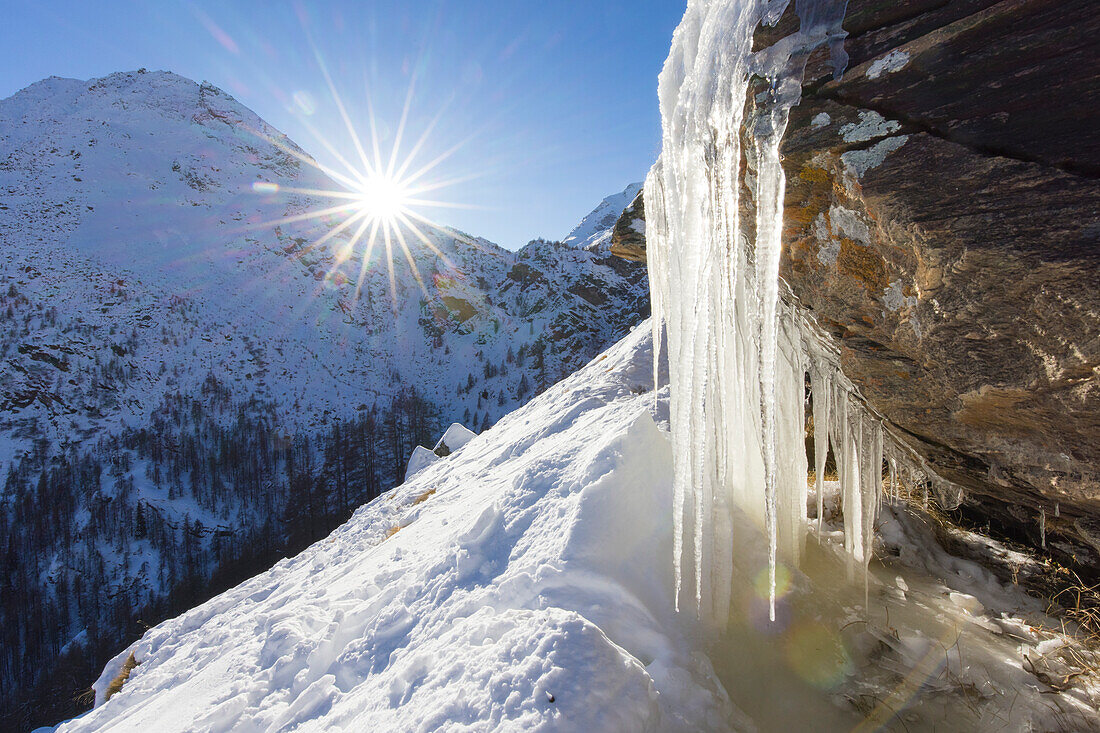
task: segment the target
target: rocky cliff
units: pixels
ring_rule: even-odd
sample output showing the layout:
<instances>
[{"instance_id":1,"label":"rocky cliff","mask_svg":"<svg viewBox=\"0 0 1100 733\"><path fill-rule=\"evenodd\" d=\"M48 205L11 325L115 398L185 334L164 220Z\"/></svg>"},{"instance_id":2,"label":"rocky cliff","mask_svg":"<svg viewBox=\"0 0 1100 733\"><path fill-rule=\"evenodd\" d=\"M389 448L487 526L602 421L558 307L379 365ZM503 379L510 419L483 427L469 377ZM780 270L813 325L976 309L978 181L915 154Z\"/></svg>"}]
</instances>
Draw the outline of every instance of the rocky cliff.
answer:
<instances>
[{"instance_id":1,"label":"rocky cliff","mask_svg":"<svg viewBox=\"0 0 1100 733\"><path fill-rule=\"evenodd\" d=\"M1100 569L1100 291L1097 287L1100 258L1100 136L1097 125L1100 18L1085 1L1005 0L883 2L850 0L843 22L847 67L835 70L824 47L809 55L800 104L792 111L781 151L786 180L782 275L790 293L840 345L842 368L868 402L942 478L966 490L965 511L1009 535L1045 547L1070 567ZM637 201L616 227L612 250L644 257ZM758 28L754 47L762 50L799 30L793 2L775 26ZM742 207L750 213L753 202L743 186ZM753 79L763 93L770 80Z\"/></svg>"}]
</instances>

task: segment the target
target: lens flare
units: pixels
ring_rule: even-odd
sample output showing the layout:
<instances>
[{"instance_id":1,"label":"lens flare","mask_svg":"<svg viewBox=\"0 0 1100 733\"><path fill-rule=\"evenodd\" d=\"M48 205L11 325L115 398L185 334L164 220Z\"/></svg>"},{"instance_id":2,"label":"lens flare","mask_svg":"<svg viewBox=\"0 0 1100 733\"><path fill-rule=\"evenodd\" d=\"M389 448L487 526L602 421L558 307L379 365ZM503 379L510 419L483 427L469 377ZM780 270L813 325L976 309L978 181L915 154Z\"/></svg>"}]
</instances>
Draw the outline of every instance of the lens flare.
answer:
<instances>
[{"instance_id":1,"label":"lens flare","mask_svg":"<svg viewBox=\"0 0 1100 733\"><path fill-rule=\"evenodd\" d=\"M777 563L775 567L775 598L780 599L787 595L792 588L790 570L782 563ZM770 586L770 570L766 567L755 576L753 586L758 597L768 599L771 593Z\"/></svg>"},{"instance_id":2,"label":"lens flare","mask_svg":"<svg viewBox=\"0 0 1100 733\"><path fill-rule=\"evenodd\" d=\"M476 177L472 176L432 180L429 175L467 141L460 142L425 164L413 165L441 116L436 116L407 151L402 149L416 82L413 76L388 154L384 156L372 105L367 98L369 138L364 144L320 54L315 52L318 64L352 143L354 154L347 157L306 122L302 121L339 165L339 170L320 163L286 141L255 129L251 132L289 156L320 171L341 189L298 188L266 181L253 182L252 190L261 195L297 194L331 200L335 205L317 207L310 211L256 224L248 228L272 228L293 222L320 221L330 228L300 251L304 255L313 253L331 240L332 268L325 279L325 286L340 286L349 280L336 269L353 258L361 260L353 299L358 302L376 247L381 246L389 272L389 287L395 315L398 307L394 266L395 250L400 250L420 290L427 296L428 290L410 247L421 246L440 258L445 268L452 268L451 261L426 232L435 230L451 238L474 244L467 236L427 218L418 208L471 208L464 205L425 198L424 194ZM312 97L302 91L294 94L296 104L310 103L304 113L313 115Z\"/></svg>"},{"instance_id":3,"label":"lens flare","mask_svg":"<svg viewBox=\"0 0 1100 733\"><path fill-rule=\"evenodd\" d=\"M805 681L818 688L828 690L838 686L852 670L852 660L839 635L827 627L817 622L807 622L794 627L787 637L785 647L786 657L791 668Z\"/></svg>"}]
</instances>

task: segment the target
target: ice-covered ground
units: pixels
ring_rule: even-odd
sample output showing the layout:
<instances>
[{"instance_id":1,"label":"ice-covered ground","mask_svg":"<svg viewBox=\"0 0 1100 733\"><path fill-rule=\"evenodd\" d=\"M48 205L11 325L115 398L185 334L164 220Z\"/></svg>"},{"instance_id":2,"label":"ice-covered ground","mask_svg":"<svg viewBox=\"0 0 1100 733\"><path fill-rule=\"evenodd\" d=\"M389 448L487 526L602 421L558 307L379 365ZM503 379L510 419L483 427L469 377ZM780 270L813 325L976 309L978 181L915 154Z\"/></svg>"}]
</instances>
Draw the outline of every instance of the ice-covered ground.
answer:
<instances>
[{"instance_id":1,"label":"ice-covered ground","mask_svg":"<svg viewBox=\"0 0 1100 733\"><path fill-rule=\"evenodd\" d=\"M974 563L948 556L919 517L900 506L884 506L866 594L860 569L847 581L836 483L827 483L826 521L820 540L808 539L801 572L780 565L776 623L768 623L768 556L765 536L752 525L737 528L733 611L725 634L709 637L672 606L671 450L667 436L667 387L653 408L650 330L644 325L588 366L378 500L360 509L345 526L296 557L150 632L108 664L96 686L98 708L59 730L135 731L308 730L853 730L1085 730L1096 727L1097 680L1073 673L1100 660L1053 629L1040 604ZM102 693L132 650L139 663L121 691L104 704Z\"/></svg>"},{"instance_id":2,"label":"ice-covered ground","mask_svg":"<svg viewBox=\"0 0 1100 733\"><path fill-rule=\"evenodd\" d=\"M1096 677L1100 655L1045 612L1046 602L1028 596L1019 586L1002 582L978 563L951 555L937 542L932 519L918 509L920 502L885 501L875 523L877 534L868 574L844 552L839 481L825 481L825 524L819 536L807 539L800 571L782 563L778 567L777 622L768 622L768 560L765 540L742 526L736 545L733 603L727 629L709 644L710 658L734 705L762 730L1009 731L1100 731L1100 679ZM986 545L991 554L1013 555L1014 565L1036 561L984 537L953 528L952 533L970 545Z\"/></svg>"}]
</instances>

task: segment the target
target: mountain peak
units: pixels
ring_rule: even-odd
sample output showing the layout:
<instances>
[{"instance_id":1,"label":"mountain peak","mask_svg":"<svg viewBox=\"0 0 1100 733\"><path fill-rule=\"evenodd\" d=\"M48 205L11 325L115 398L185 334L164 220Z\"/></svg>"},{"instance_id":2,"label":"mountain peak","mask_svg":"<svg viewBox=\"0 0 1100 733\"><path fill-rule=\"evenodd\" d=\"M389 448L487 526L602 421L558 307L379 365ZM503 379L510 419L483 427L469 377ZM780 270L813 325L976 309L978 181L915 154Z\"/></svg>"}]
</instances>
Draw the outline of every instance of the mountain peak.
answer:
<instances>
[{"instance_id":1,"label":"mountain peak","mask_svg":"<svg viewBox=\"0 0 1100 733\"><path fill-rule=\"evenodd\" d=\"M148 127L150 123L172 126L180 119L190 119L209 128L216 122L240 127L288 142L283 135L268 125L254 113L226 92L205 81L200 83L170 71L138 69L84 80L52 76L34 83L0 102L0 121L21 122L35 128L33 132L44 126L51 128L79 126L83 127L126 126Z\"/></svg>"},{"instance_id":2,"label":"mountain peak","mask_svg":"<svg viewBox=\"0 0 1100 733\"><path fill-rule=\"evenodd\" d=\"M38 100L59 95L70 95L93 91L114 90L118 91L175 87L183 89L198 89L205 88L223 95L223 92L204 82L200 83L170 71L163 70L149 71L140 68L139 70L114 72L105 76L81 79L53 75L32 83L4 101L21 98Z\"/></svg>"},{"instance_id":3,"label":"mountain peak","mask_svg":"<svg viewBox=\"0 0 1100 733\"><path fill-rule=\"evenodd\" d=\"M622 211L631 204L643 187L643 182L630 183L622 192L608 196L575 227L562 242L568 246L580 249L607 249L610 245L611 232Z\"/></svg>"}]
</instances>

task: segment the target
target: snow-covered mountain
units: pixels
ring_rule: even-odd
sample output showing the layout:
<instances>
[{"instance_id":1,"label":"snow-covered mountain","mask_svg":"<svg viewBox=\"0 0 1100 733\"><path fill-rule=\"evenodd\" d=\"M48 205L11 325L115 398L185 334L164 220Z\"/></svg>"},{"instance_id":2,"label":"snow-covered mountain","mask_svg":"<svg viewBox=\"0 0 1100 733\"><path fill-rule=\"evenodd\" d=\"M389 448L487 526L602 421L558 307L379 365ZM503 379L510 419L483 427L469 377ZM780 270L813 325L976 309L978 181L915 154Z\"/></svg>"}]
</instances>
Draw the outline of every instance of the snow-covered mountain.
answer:
<instances>
[{"instance_id":1,"label":"snow-covered mountain","mask_svg":"<svg viewBox=\"0 0 1100 733\"><path fill-rule=\"evenodd\" d=\"M432 231L429 236L450 262L419 246L411 254L427 289L423 293L407 260L396 247L389 257L378 247L358 302L354 297L361 262L354 256L339 264L335 255L352 233L344 232L319 249L309 248L337 219L316 224L292 221L269 229L249 226L331 207L331 201L298 194L262 195L252 189L257 180L290 188L340 188L253 132L297 147L223 92L165 72L118 74L89 82L51 78L0 102L0 179L5 307L43 306L48 321L6 340L8 365L19 375L3 387L0 405L16 425L35 417L61 441L75 432L145 419L165 391L194 392L211 372L228 381L234 395L274 401L288 420L310 424L391 395L396 382L415 384L429 394L446 395L445 408L495 419L517 403L518 368L509 379L475 378L493 399L455 392L468 379L470 364L503 364L507 353L552 331L559 339L571 322L585 359L624 333L644 309L644 270L537 242L514 254L478 238ZM89 386L62 381L57 390L35 365L69 364L65 374L78 374L115 354L123 376L104 387L118 392L119 410L99 416ZM543 388L576 368L575 348L561 348L531 377ZM26 444L6 442L0 459L9 460ZM388 265L395 271L396 304L390 301ZM586 221L610 217L606 200ZM601 228L582 223L595 236Z\"/></svg>"},{"instance_id":2,"label":"snow-covered mountain","mask_svg":"<svg viewBox=\"0 0 1100 733\"><path fill-rule=\"evenodd\" d=\"M223 91L166 72L132 72L85 81L51 77L0 102L0 358L0 528L6 589L19 588L2 620L18 643L5 643L0 678L10 689L50 670L45 658L75 654L90 663L136 631L135 620L177 611L210 594L210 573L221 572L221 587L326 533L360 503L399 481L410 450L455 420L480 430L586 362L649 313L645 269L598 252L538 240L516 253L450 229L425 233L440 255L417 243L408 255L379 246L365 265L361 248L343 256L354 226L314 246L341 218L305 219L301 215L333 206L331 200L286 190L340 188L308 164L297 146Z\"/></svg>"},{"instance_id":3,"label":"snow-covered mountain","mask_svg":"<svg viewBox=\"0 0 1100 733\"><path fill-rule=\"evenodd\" d=\"M644 186L642 182L630 184L621 192L607 197L574 228L562 242L572 247L607 254L610 248L612 231L621 214L635 199Z\"/></svg>"}]
</instances>

